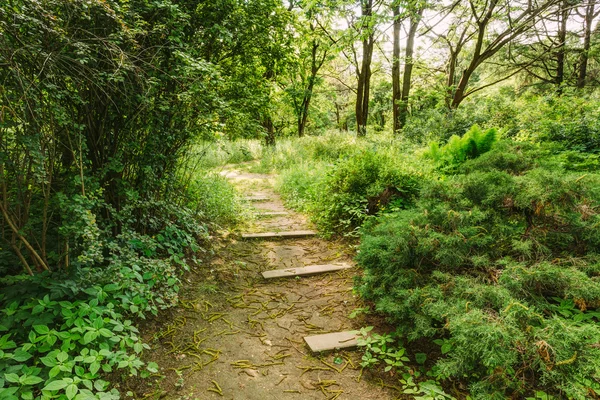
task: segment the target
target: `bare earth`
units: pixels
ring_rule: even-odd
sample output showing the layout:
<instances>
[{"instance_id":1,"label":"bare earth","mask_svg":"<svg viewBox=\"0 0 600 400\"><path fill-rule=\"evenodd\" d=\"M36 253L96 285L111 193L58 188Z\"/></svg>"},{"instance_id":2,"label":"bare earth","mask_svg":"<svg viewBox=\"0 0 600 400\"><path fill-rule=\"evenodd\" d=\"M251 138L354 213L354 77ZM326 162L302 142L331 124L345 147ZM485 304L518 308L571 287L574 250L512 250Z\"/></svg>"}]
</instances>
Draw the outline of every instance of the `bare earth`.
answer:
<instances>
[{"instance_id":1,"label":"bare earth","mask_svg":"<svg viewBox=\"0 0 600 400\"><path fill-rule=\"evenodd\" d=\"M289 399L390 399L394 397L381 381L361 372L359 350L339 351L313 355L303 341L303 336L357 329L364 320L349 319L348 315L360 305L352 290L353 269L307 277L263 280L261 271L319 264L351 262L342 245L315 238L242 241L239 235L231 234L219 244L220 248L209 267L203 267L182 295L181 307L149 330L144 339L153 346L147 361L158 361L161 366L160 378L150 385L134 389L140 398L284 400ZM223 172L239 190L242 196L266 196L268 201L247 203L257 211L287 211L278 195L272 190L273 176L228 169ZM248 232L304 230L312 228L304 216L291 212L287 215L256 218L248 228Z\"/></svg>"}]
</instances>

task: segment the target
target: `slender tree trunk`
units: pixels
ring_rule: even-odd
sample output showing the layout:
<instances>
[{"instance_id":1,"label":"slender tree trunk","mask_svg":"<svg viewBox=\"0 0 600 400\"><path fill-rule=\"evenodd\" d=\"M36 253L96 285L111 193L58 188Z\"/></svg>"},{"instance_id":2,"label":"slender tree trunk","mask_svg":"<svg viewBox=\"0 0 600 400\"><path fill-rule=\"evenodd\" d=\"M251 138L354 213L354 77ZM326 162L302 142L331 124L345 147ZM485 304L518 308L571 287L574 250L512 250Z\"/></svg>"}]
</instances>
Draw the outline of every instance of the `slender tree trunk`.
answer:
<instances>
[{"instance_id":1,"label":"slender tree trunk","mask_svg":"<svg viewBox=\"0 0 600 400\"><path fill-rule=\"evenodd\" d=\"M393 12L394 19L393 28L393 50L392 73L392 82L393 86L392 90L393 110L393 130L395 134L402 129L402 125L400 122L400 103L402 94L400 82L400 32L401 28L400 13L400 5L393 5Z\"/></svg>"},{"instance_id":2,"label":"slender tree trunk","mask_svg":"<svg viewBox=\"0 0 600 400\"><path fill-rule=\"evenodd\" d=\"M275 137L275 130L272 118L269 110L267 109L264 114L262 120L262 125L266 132L265 144L268 146L274 146L276 142ZM271 82L275 78L275 74L272 66L268 66L266 71L263 75L266 81Z\"/></svg>"},{"instance_id":3,"label":"slender tree trunk","mask_svg":"<svg viewBox=\"0 0 600 400\"><path fill-rule=\"evenodd\" d=\"M371 71L371 65L374 43L374 36L371 28L367 26L365 29L369 30L368 34L362 41L362 47L363 49L361 67L359 73L358 80L357 97L355 111L356 111L357 133L358 136L366 136L368 115L370 89ZM372 16L373 6L373 0L362 0L362 15L366 20L369 26L368 19Z\"/></svg>"},{"instance_id":4,"label":"slender tree trunk","mask_svg":"<svg viewBox=\"0 0 600 400\"><path fill-rule=\"evenodd\" d=\"M560 8L558 12L558 17L559 25L557 35L559 46L556 55L557 68L556 73L556 77L555 82L558 88L559 94L562 90L561 87L564 81L564 72L565 64L567 23L569 12L569 6L567 1L563 1Z\"/></svg>"},{"instance_id":5,"label":"slender tree trunk","mask_svg":"<svg viewBox=\"0 0 600 400\"><path fill-rule=\"evenodd\" d=\"M402 92L399 113L399 119L400 129L402 129L406 123L408 112L408 104L411 86L412 73L414 64L413 58L415 38L418 26L422 17L423 9L419 9L410 19L410 24L405 54L405 67L403 77Z\"/></svg>"},{"instance_id":6,"label":"slender tree trunk","mask_svg":"<svg viewBox=\"0 0 600 400\"><path fill-rule=\"evenodd\" d=\"M300 110L300 114L298 117L298 136L303 138L306 125L316 79L318 73L325 60L326 54L323 54L323 58L320 60L317 59L317 52L320 45L315 41L313 41L311 53L311 70L307 86L305 89L304 95ZM311 29L314 30L314 29L311 25Z\"/></svg>"},{"instance_id":7,"label":"slender tree trunk","mask_svg":"<svg viewBox=\"0 0 600 400\"><path fill-rule=\"evenodd\" d=\"M447 107L451 108L452 100L454 95L454 91L458 53L450 48L450 55L448 63L447 73L446 88L447 86L445 102Z\"/></svg>"},{"instance_id":8,"label":"slender tree trunk","mask_svg":"<svg viewBox=\"0 0 600 400\"><path fill-rule=\"evenodd\" d=\"M586 11L584 21L584 39L583 48L582 52L580 56L578 73L577 82L577 87L581 89L585 87L587 75L587 69L589 57L589 53L591 46L591 41L592 27L593 19L595 15L595 1L590 1L586 7Z\"/></svg>"}]
</instances>

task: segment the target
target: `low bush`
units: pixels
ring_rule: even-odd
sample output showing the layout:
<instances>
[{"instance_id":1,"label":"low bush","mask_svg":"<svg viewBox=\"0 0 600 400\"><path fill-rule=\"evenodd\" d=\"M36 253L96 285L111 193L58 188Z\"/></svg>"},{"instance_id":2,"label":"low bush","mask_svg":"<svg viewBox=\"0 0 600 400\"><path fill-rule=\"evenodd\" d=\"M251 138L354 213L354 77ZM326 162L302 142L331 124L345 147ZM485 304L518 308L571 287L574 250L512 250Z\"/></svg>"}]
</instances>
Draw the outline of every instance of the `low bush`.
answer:
<instances>
[{"instance_id":1,"label":"low bush","mask_svg":"<svg viewBox=\"0 0 600 400\"><path fill-rule=\"evenodd\" d=\"M313 207L316 223L323 232L332 233L345 233L354 232L359 228L369 215L374 215L388 207L397 208L404 208L410 205L417 194L423 174L409 164L396 158L393 153L375 149L366 149L351 155L347 158L340 160L332 166L323 181L321 195Z\"/></svg>"},{"instance_id":2,"label":"low bush","mask_svg":"<svg viewBox=\"0 0 600 400\"><path fill-rule=\"evenodd\" d=\"M567 171L535 146L500 141L491 151L457 166L458 174L425 184L414 207L385 214L366 222L358 259L365 273L357 282L357 288L363 297L374 302L378 311L384 312L408 340L433 337L442 345L445 355L438 360L436 368L440 376L465 379L471 382L471 393L477 398L521 397L530 390L541 387L563 397L583 399L594 391L600 394L600 384L596 379L600 370L600 329L596 323L600 314L594 311L600 305L599 258L596 254L600 244L600 234L597 227L600 223L600 174Z\"/></svg>"}]
</instances>

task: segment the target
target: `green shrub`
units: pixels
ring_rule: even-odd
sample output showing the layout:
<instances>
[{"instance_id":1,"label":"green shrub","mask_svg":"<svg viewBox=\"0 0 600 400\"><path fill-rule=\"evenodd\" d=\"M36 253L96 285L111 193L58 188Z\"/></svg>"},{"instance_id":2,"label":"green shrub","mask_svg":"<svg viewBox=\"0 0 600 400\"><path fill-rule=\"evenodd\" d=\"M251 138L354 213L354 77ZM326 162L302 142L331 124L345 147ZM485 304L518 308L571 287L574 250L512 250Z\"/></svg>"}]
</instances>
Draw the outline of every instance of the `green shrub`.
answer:
<instances>
[{"instance_id":1,"label":"green shrub","mask_svg":"<svg viewBox=\"0 0 600 400\"><path fill-rule=\"evenodd\" d=\"M600 391L600 385L594 380L600 371L600 329L596 323L600 314L592 310L600 307L599 258L595 253L600 245L600 216L597 211L600 204L600 175L569 172L550 160L551 169L546 168L545 153L532 146L500 142L490 151L459 166L459 174L425 184L415 207L386 214L370 220L365 225L358 261L364 268L364 274L356 283L362 296L375 302L376 308L387 316L410 341L425 337L440 339L445 346L444 355L436 363L442 376L468 379L475 398L502 398L508 395L520 397L534 388L544 387L556 394L572 398L586 398L588 390Z\"/></svg>"},{"instance_id":2,"label":"green shrub","mask_svg":"<svg viewBox=\"0 0 600 400\"><path fill-rule=\"evenodd\" d=\"M322 190L317 202L313 206L316 221L320 229L326 233L334 233L353 232L356 228L360 227L369 215L374 215L387 207L404 208L410 205L417 194L423 174L407 162L400 159L392 152L376 149L363 149L332 165L327 175L321 184Z\"/></svg>"}]
</instances>

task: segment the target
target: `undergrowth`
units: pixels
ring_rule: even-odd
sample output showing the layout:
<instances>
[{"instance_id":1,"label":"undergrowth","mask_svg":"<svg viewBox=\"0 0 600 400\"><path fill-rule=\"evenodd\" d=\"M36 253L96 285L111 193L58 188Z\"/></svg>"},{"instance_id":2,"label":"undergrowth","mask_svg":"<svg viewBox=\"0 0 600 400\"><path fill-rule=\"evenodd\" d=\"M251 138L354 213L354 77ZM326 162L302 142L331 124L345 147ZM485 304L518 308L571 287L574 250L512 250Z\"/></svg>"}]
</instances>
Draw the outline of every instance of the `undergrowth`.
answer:
<instances>
[{"instance_id":1,"label":"undergrowth","mask_svg":"<svg viewBox=\"0 0 600 400\"><path fill-rule=\"evenodd\" d=\"M63 225L63 232L79 239L70 243L73 253L78 255L66 263L52 266L54 271L28 275L5 275L0 281L0 399L116 399L121 396L111 383L132 376L146 377L158 372L159 365L142 362L142 352L150 347L141 341L137 327L139 321L177 304L182 275L201 262L198 257L209 250L209 231L221 224L233 224L240 220L240 209L232 188L222 177L201 171L190 177L187 193L170 200L140 200L133 192L127 204L119 212L120 233L115 235L113 226L103 226L93 212L101 202L94 203L93 194L72 197L63 210L70 222Z\"/></svg>"},{"instance_id":2,"label":"undergrowth","mask_svg":"<svg viewBox=\"0 0 600 400\"><path fill-rule=\"evenodd\" d=\"M600 391L600 383L595 380L600 367L598 345L600 336L595 309L600 305L600 286L597 281L599 260L595 252L600 244L598 207L600 203L600 175L567 171L535 146L501 142L490 151L457 167L457 174L425 183L415 207L380 216L365 225L358 261L364 268L364 276L356 282L361 296L374 302L377 310L386 314L396 325L400 334L410 340L424 338L439 339L446 353L435 363L441 377L467 379L471 392L476 398L503 398L508 395L521 396L537 388L550 388L554 394L570 398L586 399L590 391Z\"/></svg>"}]
</instances>

